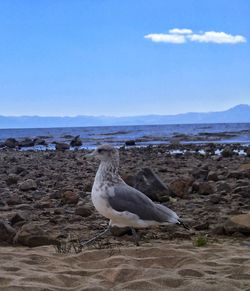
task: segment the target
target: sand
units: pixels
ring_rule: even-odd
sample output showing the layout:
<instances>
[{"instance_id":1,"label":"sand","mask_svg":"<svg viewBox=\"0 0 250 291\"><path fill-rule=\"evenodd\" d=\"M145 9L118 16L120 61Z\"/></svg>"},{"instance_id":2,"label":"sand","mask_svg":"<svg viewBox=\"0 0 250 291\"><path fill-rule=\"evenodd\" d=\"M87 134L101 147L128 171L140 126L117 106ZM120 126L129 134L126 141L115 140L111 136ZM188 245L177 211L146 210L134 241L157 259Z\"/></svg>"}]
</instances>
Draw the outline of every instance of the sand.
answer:
<instances>
[{"instance_id":1,"label":"sand","mask_svg":"<svg viewBox=\"0 0 250 291\"><path fill-rule=\"evenodd\" d=\"M250 290L250 244L246 241L232 241L228 240L210 243L205 247L196 247L189 241L171 241L155 240L149 243L143 243L140 247L136 247L131 244L127 247L115 248L112 252L107 249L97 250L99 249L87 250L78 254L58 254L52 246L46 246L34 248L18 247L0 247L0 290L26 291L72 290L76 291L85 290L178 290L188 291L193 290L219 291Z\"/></svg>"}]
</instances>

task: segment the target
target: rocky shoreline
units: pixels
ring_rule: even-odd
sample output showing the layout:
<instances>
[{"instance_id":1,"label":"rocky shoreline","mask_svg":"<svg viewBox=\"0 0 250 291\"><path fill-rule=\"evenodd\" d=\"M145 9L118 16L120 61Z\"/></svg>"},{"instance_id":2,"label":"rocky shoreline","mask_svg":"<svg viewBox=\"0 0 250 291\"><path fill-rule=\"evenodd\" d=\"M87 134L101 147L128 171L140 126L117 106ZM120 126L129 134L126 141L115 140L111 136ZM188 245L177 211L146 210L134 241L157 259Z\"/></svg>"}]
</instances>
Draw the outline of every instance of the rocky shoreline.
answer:
<instances>
[{"instance_id":1,"label":"rocky shoreline","mask_svg":"<svg viewBox=\"0 0 250 291\"><path fill-rule=\"evenodd\" d=\"M121 147L120 152L121 167L120 174L128 183L143 191L151 198L160 203L164 203L177 212L192 229L186 230L174 225L152 229L149 231L141 230L142 241L158 238L165 240L178 238L192 240L198 233L212 238L223 237L227 238L232 237L246 240L250 234L250 148L239 144L227 145L206 144L201 147L197 145L189 145L171 144L138 148L134 147L129 148ZM23 245L32 247L41 245L54 244L69 238L76 238L87 239L104 228L107 224L107 220L103 218L96 212L91 203L90 194L93 181L98 165L98 161L88 160L84 157L86 150L69 151L64 149L55 151L18 151L8 148L0 150L0 245ZM117 237L113 240L113 244L122 244L132 240L128 229L114 229L113 234ZM216 153L216 149L220 149L220 154ZM238 154L241 150L245 154Z\"/></svg>"}]
</instances>

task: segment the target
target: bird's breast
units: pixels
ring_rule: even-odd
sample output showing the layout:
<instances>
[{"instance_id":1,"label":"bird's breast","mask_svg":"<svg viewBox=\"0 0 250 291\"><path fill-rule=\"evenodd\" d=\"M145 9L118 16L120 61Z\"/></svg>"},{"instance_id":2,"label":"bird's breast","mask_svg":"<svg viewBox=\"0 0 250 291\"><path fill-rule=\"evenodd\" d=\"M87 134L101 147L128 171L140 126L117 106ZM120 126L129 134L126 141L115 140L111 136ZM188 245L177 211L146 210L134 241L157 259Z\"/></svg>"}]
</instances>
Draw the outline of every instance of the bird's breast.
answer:
<instances>
[{"instance_id":1,"label":"bird's breast","mask_svg":"<svg viewBox=\"0 0 250 291\"><path fill-rule=\"evenodd\" d=\"M92 202L97 211L101 214L107 218L110 218L111 216L112 209L109 204L108 199L107 191L106 187L102 187L99 185L95 185L95 183L94 183L91 194Z\"/></svg>"}]
</instances>

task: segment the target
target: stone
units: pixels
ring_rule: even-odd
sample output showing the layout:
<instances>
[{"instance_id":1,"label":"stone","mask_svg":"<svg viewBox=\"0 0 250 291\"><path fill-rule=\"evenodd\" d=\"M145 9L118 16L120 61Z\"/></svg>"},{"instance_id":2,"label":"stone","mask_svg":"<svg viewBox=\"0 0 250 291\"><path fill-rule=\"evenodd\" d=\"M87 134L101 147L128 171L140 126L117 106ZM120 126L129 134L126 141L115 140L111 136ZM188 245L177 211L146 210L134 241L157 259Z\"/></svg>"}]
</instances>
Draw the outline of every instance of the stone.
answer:
<instances>
[{"instance_id":1,"label":"stone","mask_svg":"<svg viewBox=\"0 0 250 291\"><path fill-rule=\"evenodd\" d=\"M114 225L111 229L111 232L113 236L120 237L126 234L130 234L130 235L132 234L131 229L130 227L120 227L122 228L115 226Z\"/></svg>"},{"instance_id":2,"label":"stone","mask_svg":"<svg viewBox=\"0 0 250 291\"><path fill-rule=\"evenodd\" d=\"M135 144L136 144L134 140L127 140L126 142L125 140L125 145L128 146L135 146Z\"/></svg>"},{"instance_id":3,"label":"stone","mask_svg":"<svg viewBox=\"0 0 250 291\"><path fill-rule=\"evenodd\" d=\"M5 242L12 243L13 241L13 239L16 233L15 229L10 225L6 222L2 220L0 220L0 242Z\"/></svg>"},{"instance_id":4,"label":"stone","mask_svg":"<svg viewBox=\"0 0 250 291\"><path fill-rule=\"evenodd\" d=\"M208 195L214 193L214 189L212 185L208 182L202 182L200 183L199 184L199 188L198 190L199 194L204 195Z\"/></svg>"},{"instance_id":5,"label":"stone","mask_svg":"<svg viewBox=\"0 0 250 291\"><path fill-rule=\"evenodd\" d=\"M61 197L62 203L65 204L74 204L74 205L78 203L79 199L79 195L74 192L75 191L69 190L65 190L67 191L62 192Z\"/></svg>"},{"instance_id":6,"label":"stone","mask_svg":"<svg viewBox=\"0 0 250 291\"><path fill-rule=\"evenodd\" d=\"M75 214L83 217L87 217L91 215L92 213L91 209L87 208L89 207L83 206L78 206L75 211Z\"/></svg>"},{"instance_id":7,"label":"stone","mask_svg":"<svg viewBox=\"0 0 250 291\"><path fill-rule=\"evenodd\" d=\"M183 197L185 196L189 193L189 189L192 184L193 180L191 177L190 179L184 178L178 178L174 180L169 184L169 187L173 195L179 197Z\"/></svg>"},{"instance_id":8,"label":"stone","mask_svg":"<svg viewBox=\"0 0 250 291\"><path fill-rule=\"evenodd\" d=\"M200 223L194 226L193 228L198 231L205 230L209 229L209 222L207 221L203 223Z\"/></svg>"},{"instance_id":9,"label":"stone","mask_svg":"<svg viewBox=\"0 0 250 291\"><path fill-rule=\"evenodd\" d=\"M18 146L18 141L16 139L12 138L9 138L5 140L4 145L9 148L16 148L14 147Z\"/></svg>"},{"instance_id":10,"label":"stone","mask_svg":"<svg viewBox=\"0 0 250 291\"><path fill-rule=\"evenodd\" d=\"M168 186L164 184L162 180L154 173L152 169L148 168L144 168L134 176L128 176L123 179L131 186L137 189L142 192L154 201L163 202L169 201L168 200L171 193L171 192Z\"/></svg>"},{"instance_id":11,"label":"stone","mask_svg":"<svg viewBox=\"0 0 250 291\"><path fill-rule=\"evenodd\" d=\"M28 179L26 180L19 185L19 189L23 191L35 190L37 189L37 185L36 181L35 181L32 179Z\"/></svg>"},{"instance_id":12,"label":"stone","mask_svg":"<svg viewBox=\"0 0 250 291\"><path fill-rule=\"evenodd\" d=\"M211 170L208 174L207 179L209 181L218 181L218 176L216 172L212 171Z\"/></svg>"},{"instance_id":13,"label":"stone","mask_svg":"<svg viewBox=\"0 0 250 291\"><path fill-rule=\"evenodd\" d=\"M75 147L82 146L82 142L79 135L75 137L71 140L70 145L70 146Z\"/></svg>"},{"instance_id":14,"label":"stone","mask_svg":"<svg viewBox=\"0 0 250 291\"><path fill-rule=\"evenodd\" d=\"M16 184L17 184L17 183L19 179L19 178L18 176L14 174L10 174L5 181L7 182L5 183L9 186Z\"/></svg>"},{"instance_id":15,"label":"stone","mask_svg":"<svg viewBox=\"0 0 250 291\"><path fill-rule=\"evenodd\" d=\"M228 193L230 193L232 191L231 186L227 183L223 181L220 181L222 182L218 182L216 185L216 188L217 192L224 192L224 191Z\"/></svg>"},{"instance_id":16,"label":"stone","mask_svg":"<svg viewBox=\"0 0 250 291\"><path fill-rule=\"evenodd\" d=\"M223 149L221 153L222 157L226 158L231 157L235 154L234 153L233 150L228 147L224 148L226 149Z\"/></svg>"},{"instance_id":17,"label":"stone","mask_svg":"<svg viewBox=\"0 0 250 291\"><path fill-rule=\"evenodd\" d=\"M26 218L24 217L25 216L19 213L15 213L17 214L14 214L10 220L10 222L12 226L16 224L17 223L21 222L25 222L26 220Z\"/></svg>"},{"instance_id":18,"label":"stone","mask_svg":"<svg viewBox=\"0 0 250 291\"><path fill-rule=\"evenodd\" d=\"M42 145L46 146L47 144L45 140L41 138L35 138L34 141L34 145Z\"/></svg>"},{"instance_id":19,"label":"stone","mask_svg":"<svg viewBox=\"0 0 250 291\"><path fill-rule=\"evenodd\" d=\"M30 147L34 146L34 142L33 140L29 138L26 138L24 139L20 141L19 140L18 146L21 147Z\"/></svg>"},{"instance_id":20,"label":"stone","mask_svg":"<svg viewBox=\"0 0 250 291\"><path fill-rule=\"evenodd\" d=\"M248 146L246 150L245 151L245 152L248 158L249 156L250 158L250 147Z\"/></svg>"},{"instance_id":21,"label":"stone","mask_svg":"<svg viewBox=\"0 0 250 291\"><path fill-rule=\"evenodd\" d=\"M62 143L56 142L56 150L61 151L68 150L70 147L70 145L66 143Z\"/></svg>"},{"instance_id":22,"label":"stone","mask_svg":"<svg viewBox=\"0 0 250 291\"><path fill-rule=\"evenodd\" d=\"M19 231L15 234L14 241L15 243L30 247L35 247L45 245L53 245L57 243L56 239L51 235L51 232L45 231L43 228L43 226L34 222L32 222L22 226Z\"/></svg>"},{"instance_id":23,"label":"stone","mask_svg":"<svg viewBox=\"0 0 250 291\"><path fill-rule=\"evenodd\" d=\"M209 201L213 204L218 204L219 203L221 199L220 195L216 194L214 194L209 197Z\"/></svg>"},{"instance_id":24,"label":"stone","mask_svg":"<svg viewBox=\"0 0 250 291\"><path fill-rule=\"evenodd\" d=\"M228 219L224 225L225 233L231 235L235 233L241 233L245 235L250 235L250 213L245 214L235 215L228 218Z\"/></svg>"}]
</instances>

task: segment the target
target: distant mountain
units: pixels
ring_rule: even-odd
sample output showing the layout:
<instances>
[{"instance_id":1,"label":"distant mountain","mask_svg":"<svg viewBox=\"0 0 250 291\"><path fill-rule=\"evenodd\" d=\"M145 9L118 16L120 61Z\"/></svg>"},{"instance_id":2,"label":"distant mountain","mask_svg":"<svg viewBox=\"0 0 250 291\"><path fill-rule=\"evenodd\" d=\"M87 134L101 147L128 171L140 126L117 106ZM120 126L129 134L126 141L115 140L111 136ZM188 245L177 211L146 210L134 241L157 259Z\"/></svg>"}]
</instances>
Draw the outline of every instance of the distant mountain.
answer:
<instances>
[{"instance_id":1,"label":"distant mountain","mask_svg":"<svg viewBox=\"0 0 250 291\"><path fill-rule=\"evenodd\" d=\"M197 113L193 112L174 115L156 115L134 116L127 117L91 116L61 117L51 117L29 116L21 116L17 117L5 116L0 116L0 128L38 128L61 127L73 127L96 126L132 125L169 124L183 124L206 123L246 123L250 122L250 105L238 105L225 111L202 113Z\"/></svg>"}]
</instances>

